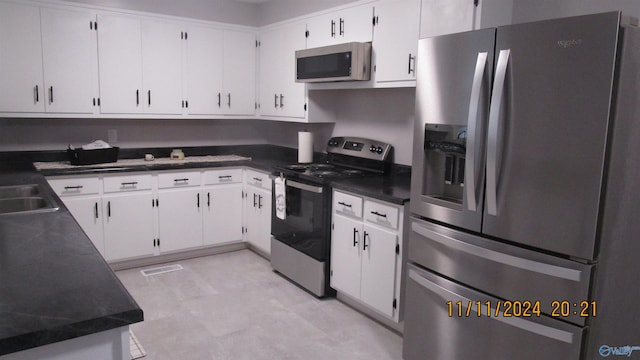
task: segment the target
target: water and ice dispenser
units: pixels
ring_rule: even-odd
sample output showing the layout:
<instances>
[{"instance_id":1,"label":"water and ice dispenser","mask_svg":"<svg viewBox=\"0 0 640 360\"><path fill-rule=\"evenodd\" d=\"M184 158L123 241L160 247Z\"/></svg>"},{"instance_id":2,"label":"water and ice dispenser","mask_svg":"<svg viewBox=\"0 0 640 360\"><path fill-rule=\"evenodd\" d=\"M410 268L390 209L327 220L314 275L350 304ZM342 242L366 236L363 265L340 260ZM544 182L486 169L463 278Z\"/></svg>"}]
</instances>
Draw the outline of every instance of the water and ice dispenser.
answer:
<instances>
[{"instance_id":1,"label":"water and ice dispenser","mask_svg":"<svg viewBox=\"0 0 640 360\"><path fill-rule=\"evenodd\" d=\"M432 124L426 124L424 138L424 168L423 195L439 201L448 202L450 206L462 205L463 201L465 170L466 140L467 126Z\"/></svg>"}]
</instances>

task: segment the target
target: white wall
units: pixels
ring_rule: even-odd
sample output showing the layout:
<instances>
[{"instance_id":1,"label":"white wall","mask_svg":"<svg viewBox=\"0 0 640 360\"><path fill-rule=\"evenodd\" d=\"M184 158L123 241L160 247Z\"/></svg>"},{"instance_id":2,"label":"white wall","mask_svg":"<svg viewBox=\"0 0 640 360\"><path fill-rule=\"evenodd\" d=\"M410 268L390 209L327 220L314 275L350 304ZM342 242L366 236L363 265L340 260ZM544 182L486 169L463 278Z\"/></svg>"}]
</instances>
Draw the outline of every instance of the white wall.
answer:
<instances>
[{"instance_id":1,"label":"white wall","mask_svg":"<svg viewBox=\"0 0 640 360\"><path fill-rule=\"evenodd\" d=\"M514 0L513 17L514 23L518 23L539 20L596 13L617 10L622 10L624 15L632 16L640 18L640 0L538 0L534 1L528 0Z\"/></svg>"},{"instance_id":2,"label":"white wall","mask_svg":"<svg viewBox=\"0 0 640 360\"><path fill-rule=\"evenodd\" d=\"M139 11L191 18L210 21L215 21L234 24L250 26L256 26L260 17L258 5L244 2L227 0L67 0L67 1L85 4L95 6L99 6L120 9Z\"/></svg>"}]
</instances>

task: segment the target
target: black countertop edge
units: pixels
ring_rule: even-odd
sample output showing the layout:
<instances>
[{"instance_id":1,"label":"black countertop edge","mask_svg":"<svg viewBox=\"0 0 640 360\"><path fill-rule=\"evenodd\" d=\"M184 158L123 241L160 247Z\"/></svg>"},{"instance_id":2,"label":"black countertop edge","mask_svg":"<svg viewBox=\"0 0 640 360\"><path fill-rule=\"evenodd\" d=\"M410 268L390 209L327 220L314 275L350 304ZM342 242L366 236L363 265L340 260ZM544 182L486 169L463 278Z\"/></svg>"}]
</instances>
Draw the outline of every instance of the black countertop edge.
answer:
<instances>
[{"instance_id":1,"label":"black countertop edge","mask_svg":"<svg viewBox=\"0 0 640 360\"><path fill-rule=\"evenodd\" d=\"M45 329L37 332L28 333L4 339L0 339L0 356L33 348L97 333L110 330L143 321L143 311L140 309L134 309L124 312L107 316L100 318L76 323L58 328Z\"/></svg>"}]
</instances>

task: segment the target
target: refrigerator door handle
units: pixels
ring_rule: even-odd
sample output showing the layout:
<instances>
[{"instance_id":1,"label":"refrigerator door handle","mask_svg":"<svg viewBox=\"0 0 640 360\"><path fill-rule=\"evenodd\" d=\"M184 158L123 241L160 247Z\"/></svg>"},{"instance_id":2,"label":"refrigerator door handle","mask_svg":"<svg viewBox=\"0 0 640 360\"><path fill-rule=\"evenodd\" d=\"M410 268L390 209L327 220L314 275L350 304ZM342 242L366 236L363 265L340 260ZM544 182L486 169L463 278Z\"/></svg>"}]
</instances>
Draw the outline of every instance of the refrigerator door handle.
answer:
<instances>
[{"instance_id":1,"label":"refrigerator door handle","mask_svg":"<svg viewBox=\"0 0 640 360\"><path fill-rule=\"evenodd\" d=\"M487 188L487 212L491 215L497 216L497 184L499 172L498 149L501 131L500 114L502 107L507 67L509 61L510 49L500 51L496 67L496 72L494 80L494 86L492 94L489 116L487 152L487 170L486 174Z\"/></svg>"},{"instance_id":2,"label":"refrigerator door handle","mask_svg":"<svg viewBox=\"0 0 640 360\"><path fill-rule=\"evenodd\" d=\"M541 336L571 344L581 339L576 339L573 333L546 325L527 320L522 317L509 317L501 316L503 311L497 311L495 307L490 306L491 316L486 317L503 323ZM443 299L442 303L450 301L453 303L460 301L462 305L467 305L477 314L478 310L476 306L472 305L478 301L474 301L432 282L413 269L409 269L409 278L416 282L420 286L430 291ZM495 304L499 301L489 301L490 304ZM497 312L499 316L492 316ZM479 317L486 314L478 314Z\"/></svg>"},{"instance_id":3,"label":"refrigerator door handle","mask_svg":"<svg viewBox=\"0 0 640 360\"><path fill-rule=\"evenodd\" d=\"M491 249L467 243L431 230L417 223L413 222L411 228L415 232L421 236L447 247L470 254L477 257L497 263L499 263L529 271L567 280L579 283L582 279L582 271L524 258L512 255Z\"/></svg>"},{"instance_id":4,"label":"refrigerator door handle","mask_svg":"<svg viewBox=\"0 0 640 360\"><path fill-rule=\"evenodd\" d=\"M472 87L469 105L469 110L467 132L467 149L465 167L465 178L466 187L467 207L469 211L476 211L477 207L477 185L476 172L479 167L476 156L477 136L482 133L478 131L478 125L483 122L478 120L478 114L480 106L480 99L484 76L486 68L488 52L479 52L477 58Z\"/></svg>"}]
</instances>

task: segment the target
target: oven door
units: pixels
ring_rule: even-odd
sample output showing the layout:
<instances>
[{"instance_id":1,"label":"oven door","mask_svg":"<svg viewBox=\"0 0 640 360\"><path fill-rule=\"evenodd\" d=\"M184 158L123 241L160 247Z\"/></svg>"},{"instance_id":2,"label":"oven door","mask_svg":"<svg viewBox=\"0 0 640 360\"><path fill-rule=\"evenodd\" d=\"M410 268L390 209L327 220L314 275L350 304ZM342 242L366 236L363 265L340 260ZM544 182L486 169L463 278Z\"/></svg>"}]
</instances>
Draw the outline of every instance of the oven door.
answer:
<instances>
[{"instance_id":1,"label":"oven door","mask_svg":"<svg viewBox=\"0 0 640 360\"><path fill-rule=\"evenodd\" d=\"M286 179L285 191L286 207L284 220L276 216L276 200L273 201L272 214L272 225L271 230L274 238L319 261L326 261L328 244L328 217L326 213L328 208L330 192L325 190L323 186L315 184L305 183L298 180Z\"/></svg>"}]
</instances>

